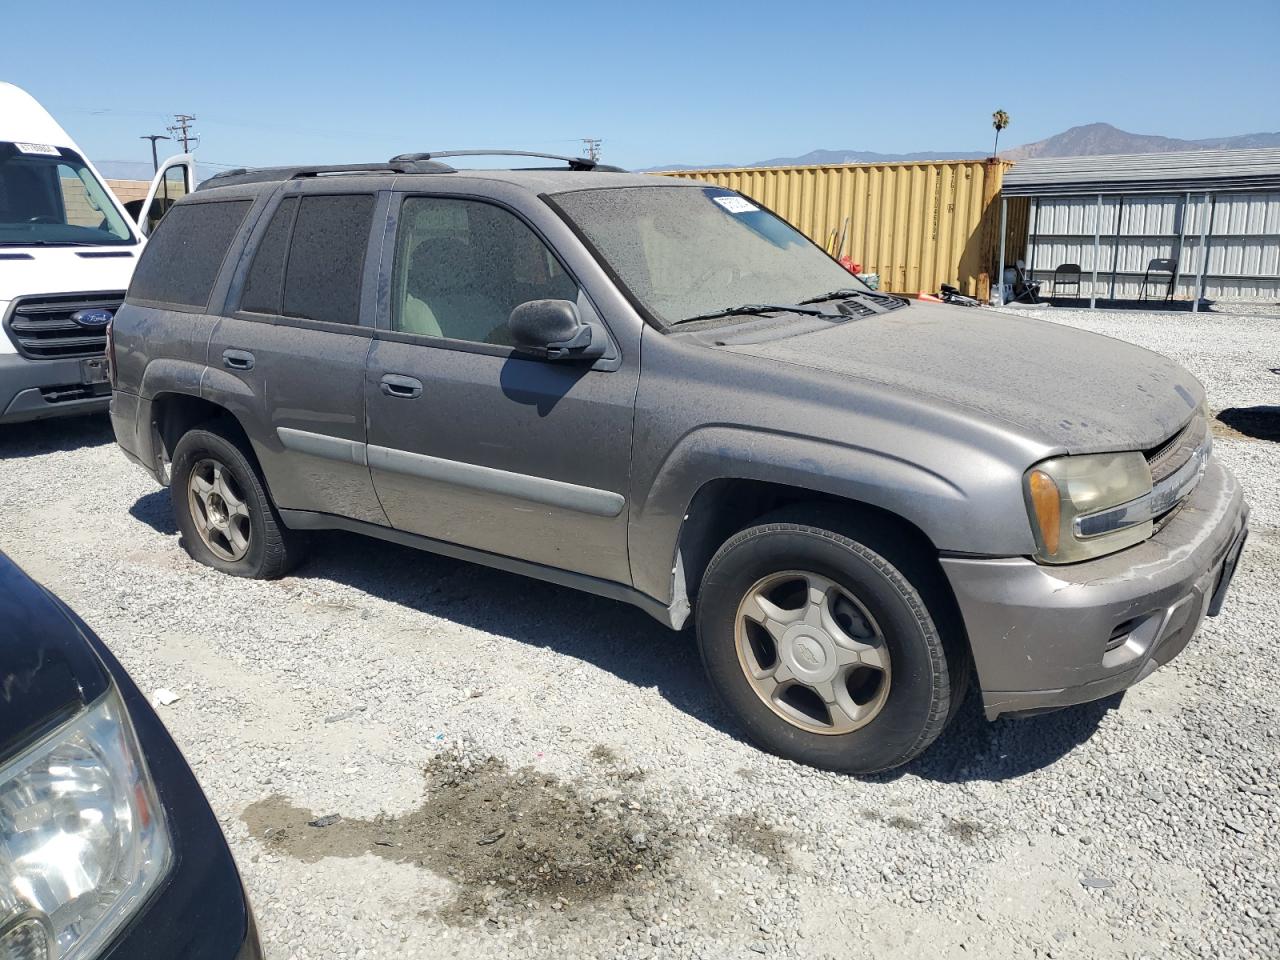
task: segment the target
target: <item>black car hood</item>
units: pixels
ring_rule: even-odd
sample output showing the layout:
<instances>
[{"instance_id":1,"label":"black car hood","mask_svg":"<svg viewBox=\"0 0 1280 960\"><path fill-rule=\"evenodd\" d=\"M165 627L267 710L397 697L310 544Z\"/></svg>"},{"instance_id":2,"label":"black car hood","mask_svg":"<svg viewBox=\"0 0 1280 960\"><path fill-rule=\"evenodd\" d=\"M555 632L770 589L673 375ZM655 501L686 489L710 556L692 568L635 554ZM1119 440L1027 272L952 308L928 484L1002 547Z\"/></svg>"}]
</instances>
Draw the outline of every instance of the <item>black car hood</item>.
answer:
<instances>
[{"instance_id":1,"label":"black car hood","mask_svg":"<svg viewBox=\"0 0 1280 960\"><path fill-rule=\"evenodd\" d=\"M0 552L0 763L107 691L110 681L105 667L75 623L67 616L64 606Z\"/></svg>"},{"instance_id":2,"label":"black car hood","mask_svg":"<svg viewBox=\"0 0 1280 960\"><path fill-rule=\"evenodd\" d=\"M879 316L851 321L806 334L743 343L724 336L724 350L857 378L969 408L1018 427L1040 441L1076 453L1153 448L1180 429L1203 399L1203 388L1189 372L1170 359L1131 344L1055 323L987 310L919 302Z\"/></svg>"}]
</instances>

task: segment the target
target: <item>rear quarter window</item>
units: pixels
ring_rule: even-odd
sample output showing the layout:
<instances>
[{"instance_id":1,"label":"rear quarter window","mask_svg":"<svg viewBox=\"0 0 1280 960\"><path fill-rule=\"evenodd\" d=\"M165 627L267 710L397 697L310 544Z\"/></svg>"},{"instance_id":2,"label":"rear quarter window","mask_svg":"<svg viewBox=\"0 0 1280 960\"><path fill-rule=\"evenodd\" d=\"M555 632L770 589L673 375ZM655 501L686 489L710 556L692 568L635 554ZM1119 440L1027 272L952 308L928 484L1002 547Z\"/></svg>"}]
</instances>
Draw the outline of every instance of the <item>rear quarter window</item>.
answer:
<instances>
[{"instance_id":1,"label":"rear quarter window","mask_svg":"<svg viewBox=\"0 0 1280 960\"><path fill-rule=\"evenodd\" d=\"M243 311L266 314L279 314L281 310L281 294L289 237L298 203L297 197L288 197L280 203L258 245L246 281L240 307Z\"/></svg>"},{"instance_id":2,"label":"rear quarter window","mask_svg":"<svg viewBox=\"0 0 1280 960\"><path fill-rule=\"evenodd\" d=\"M251 199L176 204L161 221L142 254L128 291L128 300L148 301L206 309L213 286L234 237L252 204Z\"/></svg>"},{"instance_id":3,"label":"rear quarter window","mask_svg":"<svg viewBox=\"0 0 1280 960\"><path fill-rule=\"evenodd\" d=\"M302 197L288 250L284 279L282 313L287 316L332 323L357 324L365 254L371 230L374 199L373 195L317 195Z\"/></svg>"}]
</instances>

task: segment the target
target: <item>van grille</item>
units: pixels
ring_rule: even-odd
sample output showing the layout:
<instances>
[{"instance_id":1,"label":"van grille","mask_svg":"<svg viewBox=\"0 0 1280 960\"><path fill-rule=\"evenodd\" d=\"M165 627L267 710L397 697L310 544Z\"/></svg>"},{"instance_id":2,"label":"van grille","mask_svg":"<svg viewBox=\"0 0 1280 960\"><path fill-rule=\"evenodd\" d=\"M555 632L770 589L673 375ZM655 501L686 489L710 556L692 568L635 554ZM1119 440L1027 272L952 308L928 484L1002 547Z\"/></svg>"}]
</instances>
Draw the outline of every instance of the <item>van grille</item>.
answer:
<instances>
[{"instance_id":1,"label":"van grille","mask_svg":"<svg viewBox=\"0 0 1280 960\"><path fill-rule=\"evenodd\" d=\"M15 300L4 322L5 330L22 356L34 360L48 360L100 356L105 352L106 328L85 328L74 322L70 316L80 310L99 307L116 312L123 302L124 291L101 293L27 297Z\"/></svg>"}]
</instances>

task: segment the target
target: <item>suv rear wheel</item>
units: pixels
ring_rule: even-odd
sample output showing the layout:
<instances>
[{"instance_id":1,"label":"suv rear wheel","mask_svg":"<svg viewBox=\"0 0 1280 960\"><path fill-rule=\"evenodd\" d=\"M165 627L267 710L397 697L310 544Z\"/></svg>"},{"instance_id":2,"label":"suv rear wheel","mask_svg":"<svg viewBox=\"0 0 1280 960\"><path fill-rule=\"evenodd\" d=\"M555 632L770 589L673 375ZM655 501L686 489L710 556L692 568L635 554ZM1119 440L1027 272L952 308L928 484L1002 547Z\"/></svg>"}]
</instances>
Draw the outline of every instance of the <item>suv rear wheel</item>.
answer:
<instances>
[{"instance_id":1,"label":"suv rear wheel","mask_svg":"<svg viewBox=\"0 0 1280 960\"><path fill-rule=\"evenodd\" d=\"M697 629L702 658L714 687L753 741L769 751L801 763L847 773L867 774L904 764L925 750L947 726L953 700L962 696L968 679L967 657L958 638L945 642L925 595L934 594L934 607L944 607L927 568L911 559L891 532L854 522L830 530L829 513L820 526L813 511L793 510L768 517L734 536L720 548L706 570L698 598Z\"/></svg>"},{"instance_id":2,"label":"suv rear wheel","mask_svg":"<svg viewBox=\"0 0 1280 960\"><path fill-rule=\"evenodd\" d=\"M300 556L298 537L282 525L243 440L213 424L184 433L173 452L170 487L173 508L184 548L194 560L233 575L270 580L285 574Z\"/></svg>"}]
</instances>

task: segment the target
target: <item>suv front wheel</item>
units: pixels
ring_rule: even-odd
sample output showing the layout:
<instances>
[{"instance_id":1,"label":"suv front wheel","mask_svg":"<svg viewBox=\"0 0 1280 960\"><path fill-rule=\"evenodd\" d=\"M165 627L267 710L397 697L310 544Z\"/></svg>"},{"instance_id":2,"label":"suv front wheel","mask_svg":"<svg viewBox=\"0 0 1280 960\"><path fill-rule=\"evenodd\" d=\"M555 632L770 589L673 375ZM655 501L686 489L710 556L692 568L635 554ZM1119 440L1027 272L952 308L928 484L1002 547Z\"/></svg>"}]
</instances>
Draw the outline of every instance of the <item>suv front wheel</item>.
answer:
<instances>
[{"instance_id":1,"label":"suv front wheel","mask_svg":"<svg viewBox=\"0 0 1280 960\"><path fill-rule=\"evenodd\" d=\"M270 580L284 574L296 561L299 551L296 535L282 526L244 442L213 424L186 432L177 444L173 454L170 483L172 503L183 547L194 560L232 575Z\"/></svg>"},{"instance_id":2,"label":"suv front wheel","mask_svg":"<svg viewBox=\"0 0 1280 960\"><path fill-rule=\"evenodd\" d=\"M872 525L842 524L838 531L810 521L822 519L809 511L790 511L766 519L738 533L721 547L706 570L698 597L697 628L702 658L714 687L754 742L773 753L809 765L847 773L868 774L903 764L924 751L946 727L953 698L961 697L967 684L967 659L955 640L946 644L925 596L933 592L930 573L901 549L901 540Z\"/></svg>"}]
</instances>

